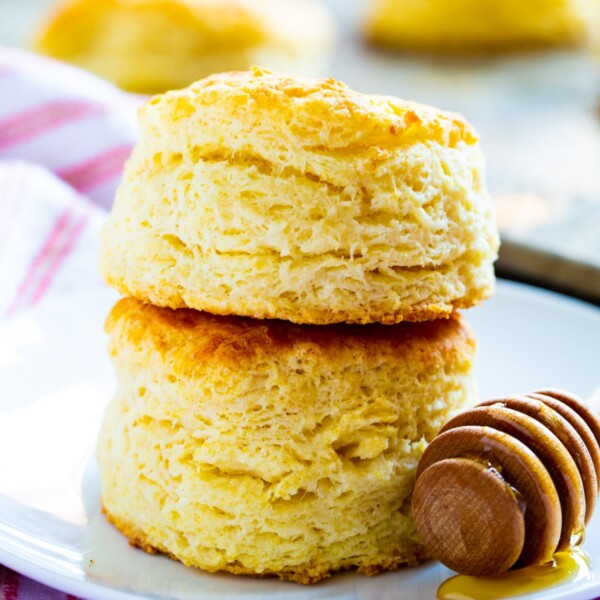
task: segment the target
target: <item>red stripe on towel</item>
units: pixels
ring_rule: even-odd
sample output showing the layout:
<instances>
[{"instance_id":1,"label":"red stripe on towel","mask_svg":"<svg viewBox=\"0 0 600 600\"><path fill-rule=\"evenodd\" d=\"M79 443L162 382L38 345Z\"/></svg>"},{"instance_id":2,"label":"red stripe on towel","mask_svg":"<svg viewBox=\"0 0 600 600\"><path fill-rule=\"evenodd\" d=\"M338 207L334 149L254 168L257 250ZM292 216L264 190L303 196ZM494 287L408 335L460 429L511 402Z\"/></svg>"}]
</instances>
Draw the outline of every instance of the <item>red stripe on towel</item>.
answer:
<instances>
[{"instance_id":1,"label":"red stripe on towel","mask_svg":"<svg viewBox=\"0 0 600 600\"><path fill-rule=\"evenodd\" d=\"M1 590L3 600L17 600L18 596L20 580L19 576L14 572L10 570L6 569L3 584Z\"/></svg>"},{"instance_id":2,"label":"red stripe on towel","mask_svg":"<svg viewBox=\"0 0 600 600\"><path fill-rule=\"evenodd\" d=\"M0 150L4 149L31 139L41 134L78 120L93 116L99 116L106 113L106 108L100 105L82 101L70 100L68 101L55 101L26 110L0 121Z\"/></svg>"},{"instance_id":3,"label":"red stripe on towel","mask_svg":"<svg viewBox=\"0 0 600 600\"><path fill-rule=\"evenodd\" d=\"M123 169L124 164L131 152L132 146L128 144L115 147L81 163L73 166L61 169L57 174L58 176L80 192L84 192L120 175Z\"/></svg>"},{"instance_id":4,"label":"red stripe on towel","mask_svg":"<svg viewBox=\"0 0 600 600\"><path fill-rule=\"evenodd\" d=\"M41 299L47 290L60 266L72 251L76 242L89 220L91 209L91 204L86 202L85 206L86 210L81 216L71 231L69 236L62 247L57 253L39 284L30 301L29 304L35 304Z\"/></svg>"},{"instance_id":5,"label":"red stripe on towel","mask_svg":"<svg viewBox=\"0 0 600 600\"><path fill-rule=\"evenodd\" d=\"M41 248L30 264L24 278L18 288L15 298L6 313L6 317L11 314L23 303L29 289L34 281L46 258L50 253L59 237L68 225L71 216L75 209L75 204L70 204L57 219Z\"/></svg>"}]
</instances>

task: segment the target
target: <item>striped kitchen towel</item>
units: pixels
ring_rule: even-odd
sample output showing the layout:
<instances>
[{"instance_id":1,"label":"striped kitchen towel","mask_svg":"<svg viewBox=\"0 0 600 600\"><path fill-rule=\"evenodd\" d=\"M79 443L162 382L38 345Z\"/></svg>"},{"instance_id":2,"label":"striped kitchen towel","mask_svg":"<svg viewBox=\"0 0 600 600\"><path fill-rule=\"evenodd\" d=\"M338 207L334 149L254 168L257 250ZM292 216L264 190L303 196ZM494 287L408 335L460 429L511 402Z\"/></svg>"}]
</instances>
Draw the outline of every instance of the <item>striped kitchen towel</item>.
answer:
<instances>
[{"instance_id":1,"label":"striped kitchen towel","mask_svg":"<svg viewBox=\"0 0 600 600\"><path fill-rule=\"evenodd\" d=\"M0 48L0 159L20 159L41 165L104 208L109 208L124 162L129 154L136 132L135 108L140 102L139 97L123 93L107 82L78 69L14 49Z\"/></svg>"},{"instance_id":2,"label":"striped kitchen towel","mask_svg":"<svg viewBox=\"0 0 600 600\"><path fill-rule=\"evenodd\" d=\"M136 109L141 100L121 92L108 83L75 68L17 50L0 48L0 322L26 308L68 291L102 285L96 271L98 231L111 204L126 159L130 152L136 136ZM0 565L0 600L75 600L72 596L47 588Z\"/></svg>"},{"instance_id":3,"label":"striped kitchen towel","mask_svg":"<svg viewBox=\"0 0 600 600\"><path fill-rule=\"evenodd\" d=\"M131 150L136 134L136 109L140 99L123 93L110 84L83 71L35 55L12 49L0 49L0 318L5 318L52 295L100 283L95 266L97 231L112 201L125 161Z\"/></svg>"}]
</instances>

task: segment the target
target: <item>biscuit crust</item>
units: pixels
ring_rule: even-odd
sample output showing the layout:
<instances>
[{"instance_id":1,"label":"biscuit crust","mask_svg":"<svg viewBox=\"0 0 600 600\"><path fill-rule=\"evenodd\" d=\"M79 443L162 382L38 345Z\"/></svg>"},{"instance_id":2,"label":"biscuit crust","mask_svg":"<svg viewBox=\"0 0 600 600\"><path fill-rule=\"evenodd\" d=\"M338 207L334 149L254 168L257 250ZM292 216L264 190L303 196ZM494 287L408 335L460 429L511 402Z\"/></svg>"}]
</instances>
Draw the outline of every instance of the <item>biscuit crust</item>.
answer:
<instances>
[{"instance_id":1,"label":"biscuit crust","mask_svg":"<svg viewBox=\"0 0 600 600\"><path fill-rule=\"evenodd\" d=\"M483 159L474 129L459 116L393 98L360 94L333 79L317 80L279 75L257 68L250 72L227 73L202 80L187 89L156 97L140 111L141 137L129 163L111 215L103 231L100 267L106 282L123 292L160 306L193 308L223 315L230 314L314 324L419 321L448 316L454 309L471 307L492 294L498 237L484 180Z\"/></svg>"}]
</instances>

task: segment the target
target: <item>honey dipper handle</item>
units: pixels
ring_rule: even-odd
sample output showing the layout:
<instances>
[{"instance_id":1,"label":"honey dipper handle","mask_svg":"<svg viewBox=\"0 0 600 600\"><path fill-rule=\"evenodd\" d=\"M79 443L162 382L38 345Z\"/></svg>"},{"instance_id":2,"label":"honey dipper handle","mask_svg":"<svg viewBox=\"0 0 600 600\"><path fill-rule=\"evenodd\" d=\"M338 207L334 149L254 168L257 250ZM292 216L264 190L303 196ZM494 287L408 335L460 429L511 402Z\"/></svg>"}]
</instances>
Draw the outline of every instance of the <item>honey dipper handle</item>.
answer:
<instances>
[{"instance_id":1,"label":"honey dipper handle","mask_svg":"<svg viewBox=\"0 0 600 600\"><path fill-rule=\"evenodd\" d=\"M413 515L418 532L426 548L435 549L435 558L450 568L465 574L482 575L492 575L506 572L518 559L524 546L525 528L524 518L515 496L502 478L479 462L464 458L452 458L436 462L422 473L417 481L413 496Z\"/></svg>"}]
</instances>

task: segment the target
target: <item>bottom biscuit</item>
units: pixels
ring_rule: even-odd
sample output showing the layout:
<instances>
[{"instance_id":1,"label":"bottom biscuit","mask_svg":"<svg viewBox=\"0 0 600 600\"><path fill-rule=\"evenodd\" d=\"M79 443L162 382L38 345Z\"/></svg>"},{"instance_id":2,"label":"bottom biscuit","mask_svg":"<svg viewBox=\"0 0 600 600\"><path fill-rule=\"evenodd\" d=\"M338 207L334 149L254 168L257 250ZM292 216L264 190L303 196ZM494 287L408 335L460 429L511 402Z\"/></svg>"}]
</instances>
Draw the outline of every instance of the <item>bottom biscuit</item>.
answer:
<instances>
[{"instance_id":1,"label":"bottom biscuit","mask_svg":"<svg viewBox=\"0 0 600 600\"><path fill-rule=\"evenodd\" d=\"M275 577L310 584L339 571L354 568L369 575L420 562L424 557L409 510L416 465L429 440L453 413L474 403L472 364L475 351L473 336L460 316L429 323L395 325L310 327L279 322L215 316L188 310L160 309L128 298L117 303L107 322L111 354L117 370L118 390L104 417L98 445L103 507L109 519L136 545L149 552L160 552L207 571Z\"/></svg>"}]
</instances>

